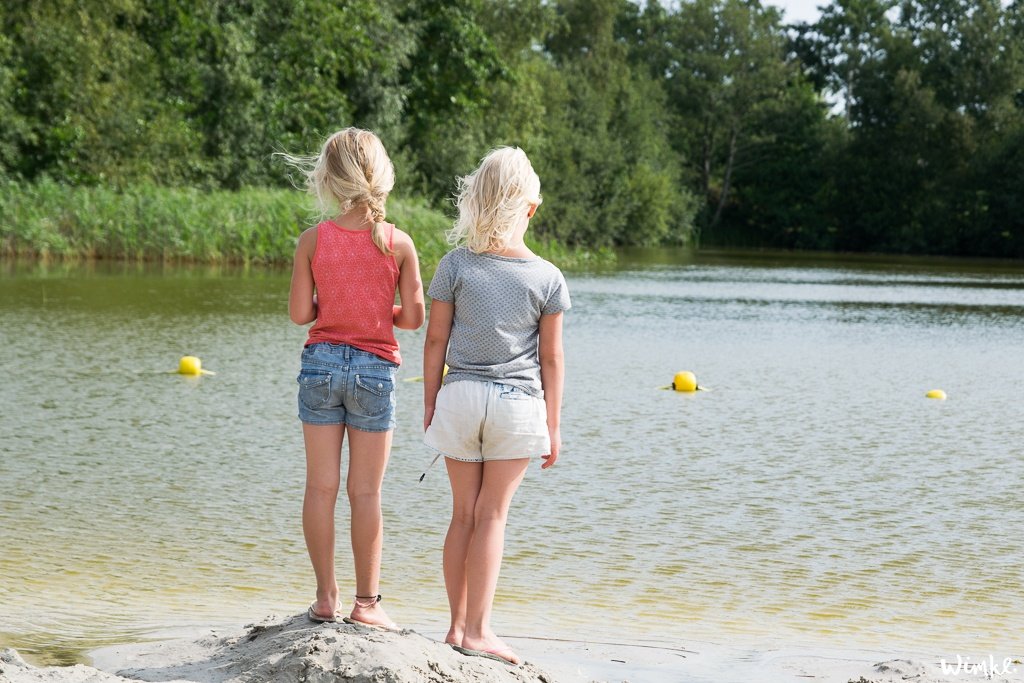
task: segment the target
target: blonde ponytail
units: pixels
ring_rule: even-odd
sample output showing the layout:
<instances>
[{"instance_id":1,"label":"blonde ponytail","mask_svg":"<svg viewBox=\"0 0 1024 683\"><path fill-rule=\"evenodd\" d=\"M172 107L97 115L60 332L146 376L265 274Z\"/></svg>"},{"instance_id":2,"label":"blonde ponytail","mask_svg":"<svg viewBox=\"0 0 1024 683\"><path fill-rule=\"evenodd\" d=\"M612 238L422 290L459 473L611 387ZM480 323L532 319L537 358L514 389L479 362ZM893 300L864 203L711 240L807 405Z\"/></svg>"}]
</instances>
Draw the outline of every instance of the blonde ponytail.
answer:
<instances>
[{"instance_id":1,"label":"blonde ponytail","mask_svg":"<svg viewBox=\"0 0 1024 683\"><path fill-rule=\"evenodd\" d=\"M387 243L389 242L384 228L385 224L386 212L385 205L387 193L382 194L371 194L370 198L366 202L375 223L371 233L371 238L374 243L383 253L388 254L393 253L391 245Z\"/></svg>"},{"instance_id":2,"label":"blonde ponytail","mask_svg":"<svg viewBox=\"0 0 1024 683\"><path fill-rule=\"evenodd\" d=\"M393 254L393 250L385 230L386 223L382 222L376 222L373 227L371 233L371 239L376 247L383 253L389 255Z\"/></svg>"}]
</instances>

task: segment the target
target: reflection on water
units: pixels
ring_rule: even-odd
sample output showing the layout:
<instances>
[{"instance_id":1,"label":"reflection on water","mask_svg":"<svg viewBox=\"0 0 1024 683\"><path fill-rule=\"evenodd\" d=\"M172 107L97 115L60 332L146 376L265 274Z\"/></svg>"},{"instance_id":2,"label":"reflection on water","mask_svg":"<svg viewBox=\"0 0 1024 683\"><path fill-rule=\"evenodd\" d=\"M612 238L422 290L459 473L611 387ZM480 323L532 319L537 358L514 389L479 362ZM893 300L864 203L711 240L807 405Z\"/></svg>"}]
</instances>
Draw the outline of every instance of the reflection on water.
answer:
<instances>
[{"instance_id":1,"label":"reflection on water","mask_svg":"<svg viewBox=\"0 0 1024 683\"><path fill-rule=\"evenodd\" d=\"M1018 543L1024 524L1024 435L1019 404L1024 365L1024 267L898 260L819 262L781 257L647 255L630 254L617 270L568 276L575 306L565 322L568 375L563 422L564 458L548 473L535 466L513 504L495 621L499 633L684 644L689 639L905 647L980 653L1011 651L1024 627L1024 552ZM68 662L98 644L140 639L161 628L241 623L272 613L300 613L312 597L312 578L301 537L302 445L294 410L294 379L304 332L286 321L287 272L108 266L38 267L0 266L0 548L0 646L15 646L41 661ZM448 619L439 559L450 501L442 467L416 481L431 457L420 444L421 384L400 383L400 423L385 489L386 540L382 589L394 619L425 632L444 630ZM687 395L659 390L679 370L691 369L712 392ZM191 379L167 373L186 352L198 356L217 376ZM421 333L399 333L407 359L399 377L419 376ZM339 533L339 579L351 583L346 534ZM922 396L931 387L947 390L949 401L929 401Z\"/></svg>"}]
</instances>

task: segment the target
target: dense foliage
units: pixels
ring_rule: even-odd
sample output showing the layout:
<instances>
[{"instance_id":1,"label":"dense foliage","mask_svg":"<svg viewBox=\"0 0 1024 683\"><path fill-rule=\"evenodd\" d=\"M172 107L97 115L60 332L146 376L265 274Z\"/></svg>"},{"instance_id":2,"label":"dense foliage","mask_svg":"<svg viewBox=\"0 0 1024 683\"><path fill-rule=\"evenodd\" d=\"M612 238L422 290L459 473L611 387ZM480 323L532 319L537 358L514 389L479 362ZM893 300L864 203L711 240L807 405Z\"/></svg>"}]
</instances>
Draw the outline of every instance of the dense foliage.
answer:
<instances>
[{"instance_id":1,"label":"dense foliage","mask_svg":"<svg viewBox=\"0 0 1024 683\"><path fill-rule=\"evenodd\" d=\"M349 124L379 131L399 170L398 192L444 208L457 175L467 173L491 146L513 143L527 150L541 176L545 201L536 221L538 234L584 246L679 244L728 245L1024 257L1024 0L834 0L815 25L786 25L779 11L756 0L701 0L642 4L624 0L295 0L9 0L0 8L0 182L92 186L139 196L141 187L165 186L211 191L289 187L287 168L272 157L273 151L312 152L325 134Z\"/></svg>"}]
</instances>

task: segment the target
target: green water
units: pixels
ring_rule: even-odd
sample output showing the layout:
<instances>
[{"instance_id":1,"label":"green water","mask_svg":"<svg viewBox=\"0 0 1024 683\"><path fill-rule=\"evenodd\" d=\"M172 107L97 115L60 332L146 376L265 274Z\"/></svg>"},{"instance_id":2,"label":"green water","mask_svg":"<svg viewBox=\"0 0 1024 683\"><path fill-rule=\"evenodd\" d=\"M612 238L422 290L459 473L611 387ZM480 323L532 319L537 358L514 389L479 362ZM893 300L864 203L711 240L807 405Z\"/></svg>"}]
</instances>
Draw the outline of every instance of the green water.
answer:
<instances>
[{"instance_id":1,"label":"green water","mask_svg":"<svg viewBox=\"0 0 1024 683\"><path fill-rule=\"evenodd\" d=\"M977 654L1020 652L1024 620L1024 491L1024 411L1024 266L922 261L829 261L781 256L633 253L607 272L568 274L574 305L564 324L568 374L563 422L564 456L549 473L534 466L513 505L495 619L500 634L684 645L693 639L734 643L919 648ZM15 647L37 662L74 662L97 645L141 639L170 628L246 623L270 614L296 614L308 605L314 587L299 528L304 460L293 395L304 330L287 322L288 272L123 265L48 266L0 263L0 647ZM421 384L401 382L394 454L385 485L385 553L382 586L392 618L423 633L441 632L448 618L439 561L450 501L442 466L417 481L432 457L420 443ZM399 378L420 375L422 332L398 332L406 359ZM711 390L688 396L657 389L684 368ZM198 355L215 376L191 378L170 374L182 354ZM347 542L339 533L339 579L351 582ZM932 387L946 390L947 402L924 399Z\"/></svg>"}]
</instances>

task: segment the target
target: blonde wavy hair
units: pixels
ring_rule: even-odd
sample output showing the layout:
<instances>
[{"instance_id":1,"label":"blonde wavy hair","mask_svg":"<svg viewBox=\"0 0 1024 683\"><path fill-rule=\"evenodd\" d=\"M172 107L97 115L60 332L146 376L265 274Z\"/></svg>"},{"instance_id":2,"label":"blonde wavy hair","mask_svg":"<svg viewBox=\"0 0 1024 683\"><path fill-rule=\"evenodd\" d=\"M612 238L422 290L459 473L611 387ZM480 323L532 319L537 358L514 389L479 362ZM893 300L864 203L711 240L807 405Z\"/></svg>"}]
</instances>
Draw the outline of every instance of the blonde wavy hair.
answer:
<instances>
[{"instance_id":1,"label":"blonde wavy hair","mask_svg":"<svg viewBox=\"0 0 1024 683\"><path fill-rule=\"evenodd\" d=\"M361 204L367 205L374 223L371 235L374 244L385 254L392 253L386 240L383 223L386 216L385 202L395 183L394 167L381 141L372 131L349 127L338 131L328 137L318 155L309 157L279 154L304 175L306 188L317 200L321 219L329 217L335 212L344 213Z\"/></svg>"},{"instance_id":2,"label":"blonde wavy hair","mask_svg":"<svg viewBox=\"0 0 1024 683\"><path fill-rule=\"evenodd\" d=\"M506 249L528 220L530 206L539 206L542 201L540 193L540 181L524 151L515 147L500 147L488 152L474 172L458 179L458 190L456 200L458 215L453 227L445 234L450 244L464 245L473 252L500 251Z\"/></svg>"}]
</instances>

